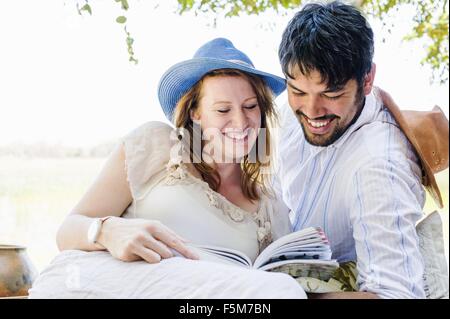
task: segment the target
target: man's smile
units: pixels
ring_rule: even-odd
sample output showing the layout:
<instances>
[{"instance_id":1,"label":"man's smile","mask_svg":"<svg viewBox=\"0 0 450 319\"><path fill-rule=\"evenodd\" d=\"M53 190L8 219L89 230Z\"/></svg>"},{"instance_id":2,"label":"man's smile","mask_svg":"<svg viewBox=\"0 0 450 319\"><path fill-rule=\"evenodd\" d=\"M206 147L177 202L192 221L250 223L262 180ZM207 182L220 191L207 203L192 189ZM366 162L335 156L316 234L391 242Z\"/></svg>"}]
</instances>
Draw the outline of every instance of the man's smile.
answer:
<instances>
[{"instance_id":1,"label":"man's smile","mask_svg":"<svg viewBox=\"0 0 450 319\"><path fill-rule=\"evenodd\" d=\"M323 116L316 119L311 119L303 113L299 112L297 115L300 120L303 124L303 125L311 134L322 135L327 134L332 131L334 126L333 124L338 117L334 115Z\"/></svg>"},{"instance_id":2,"label":"man's smile","mask_svg":"<svg viewBox=\"0 0 450 319\"><path fill-rule=\"evenodd\" d=\"M307 122L308 129L311 133L319 135L327 134L331 129L333 125L332 124L333 120L335 119L330 119L323 121L315 121L308 119L306 119L306 124Z\"/></svg>"}]
</instances>

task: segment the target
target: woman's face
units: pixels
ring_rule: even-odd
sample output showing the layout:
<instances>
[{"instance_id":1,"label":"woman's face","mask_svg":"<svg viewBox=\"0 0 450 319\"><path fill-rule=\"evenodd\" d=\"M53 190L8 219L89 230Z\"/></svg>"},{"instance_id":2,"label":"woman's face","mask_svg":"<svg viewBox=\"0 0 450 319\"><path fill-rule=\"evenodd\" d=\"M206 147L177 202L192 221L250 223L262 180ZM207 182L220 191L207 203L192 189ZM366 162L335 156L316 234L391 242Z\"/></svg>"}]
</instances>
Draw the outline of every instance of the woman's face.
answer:
<instances>
[{"instance_id":1,"label":"woman's face","mask_svg":"<svg viewBox=\"0 0 450 319\"><path fill-rule=\"evenodd\" d=\"M210 154L216 163L239 163L243 157L249 153L256 141L261 123L261 114L256 95L249 81L243 77L239 76L224 76L207 77L203 82L199 103L197 109L191 113L191 118L200 125L203 134L204 144L203 153Z\"/></svg>"}]
</instances>

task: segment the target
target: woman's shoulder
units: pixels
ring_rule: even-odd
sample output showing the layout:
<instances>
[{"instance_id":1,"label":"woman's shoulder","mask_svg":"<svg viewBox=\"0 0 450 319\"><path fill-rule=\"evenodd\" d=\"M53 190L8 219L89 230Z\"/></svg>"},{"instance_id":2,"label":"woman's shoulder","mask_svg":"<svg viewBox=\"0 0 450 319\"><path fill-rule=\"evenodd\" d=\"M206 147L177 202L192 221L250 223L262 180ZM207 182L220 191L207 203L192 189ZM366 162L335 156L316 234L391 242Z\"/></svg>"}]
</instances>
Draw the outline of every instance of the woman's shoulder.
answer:
<instances>
[{"instance_id":1,"label":"woman's shoulder","mask_svg":"<svg viewBox=\"0 0 450 319\"><path fill-rule=\"evenodd\" d=\"M125 137L132 137L134 138L139 137L156 138L159 137L154 134L161 134L164 136L169 136L174 129L171 125L160 121L148 121L136 127L129 132Z\"/></svg>"},{"instance_id":2,"label":"woman's shoulder","mask_svg":"<svg viewBox=\"0 0 450 319\"><path fill-rule=\"evenodd\" d=\"M123 141L127 148L136 148L142 150L148 150L156 148L158 149L165 148L169 148L177 141L176 136L175 129L170 125L166 123L157 121L150 121L142 124L138 126L133 129L123 137Z\"/></svg>"},{"instance_id":3,"label":"woman's shoulder","mask_svg":"<svg viewBox=\"0 0 450 319\"><path fill-rule=\"evenodd\" d=\"M138 198L144 186L148 184L160 171L164 170L170 158L171 148L177 140L176 134L172 135L174 129L169 125L163 122L151 121L142 124L131 131L122 139L125 153L125 163L128 179L132 192L134 198Z\"/></svg>"}]
</instances>

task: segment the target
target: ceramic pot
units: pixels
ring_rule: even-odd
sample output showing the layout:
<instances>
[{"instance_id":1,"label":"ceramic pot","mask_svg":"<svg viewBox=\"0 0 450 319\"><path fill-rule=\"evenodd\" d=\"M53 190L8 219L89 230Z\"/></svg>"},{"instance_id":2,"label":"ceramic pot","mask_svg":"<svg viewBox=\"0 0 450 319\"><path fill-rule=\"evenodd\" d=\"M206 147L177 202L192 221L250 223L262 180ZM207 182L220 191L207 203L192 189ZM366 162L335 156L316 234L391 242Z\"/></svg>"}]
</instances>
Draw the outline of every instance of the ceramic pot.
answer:
<instances>
[{"instance_id":1,"label":"ceramic pot","mask_svg":"<svg viewBox=\"0 0 450 319\"><path fill-rule=\"evenodd\" d=\"M31 287L33 282L37 275L37 272L26 252L26 248L22 246L10 245L0 245L0 297L15 297L26 296L28 295L28 291Z\"/></svg>"}]
</instances>

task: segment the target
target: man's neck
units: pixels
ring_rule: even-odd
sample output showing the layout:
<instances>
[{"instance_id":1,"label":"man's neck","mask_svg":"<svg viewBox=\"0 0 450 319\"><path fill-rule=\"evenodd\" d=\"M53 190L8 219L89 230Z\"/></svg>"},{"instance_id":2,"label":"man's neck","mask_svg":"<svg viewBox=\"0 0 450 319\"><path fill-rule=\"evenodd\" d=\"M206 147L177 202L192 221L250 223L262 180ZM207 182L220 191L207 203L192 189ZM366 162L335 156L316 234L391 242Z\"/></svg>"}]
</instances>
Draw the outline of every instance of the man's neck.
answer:
<instances>
[{"instance_id":1,"label":"man's neck","mask_svg":"<svg viewBox=\"0 0 450 319\"><path fill-rule=\"evenodd\" d=\"M358 120L364 108L366 102L366 98L365 95L359 107L358 106L358 110L351 122L349 124L347 128L347 130Z\"/></svg>"},{"instance_id":2,"label":"man's neck","mask_svg":"<svg viewBox=\"0 0 450 319\"><path fill-rule=\"evenodd\" d=\"M358 108L357 113L356 111L355 115L351 121L348 125L343 134L335 141L331 144L329 145L335 145L346 135L349 130L357 121L360 117L365 106L366 101L366 97L364 96L360 105Z\"/></svg>"}]
</instances>

